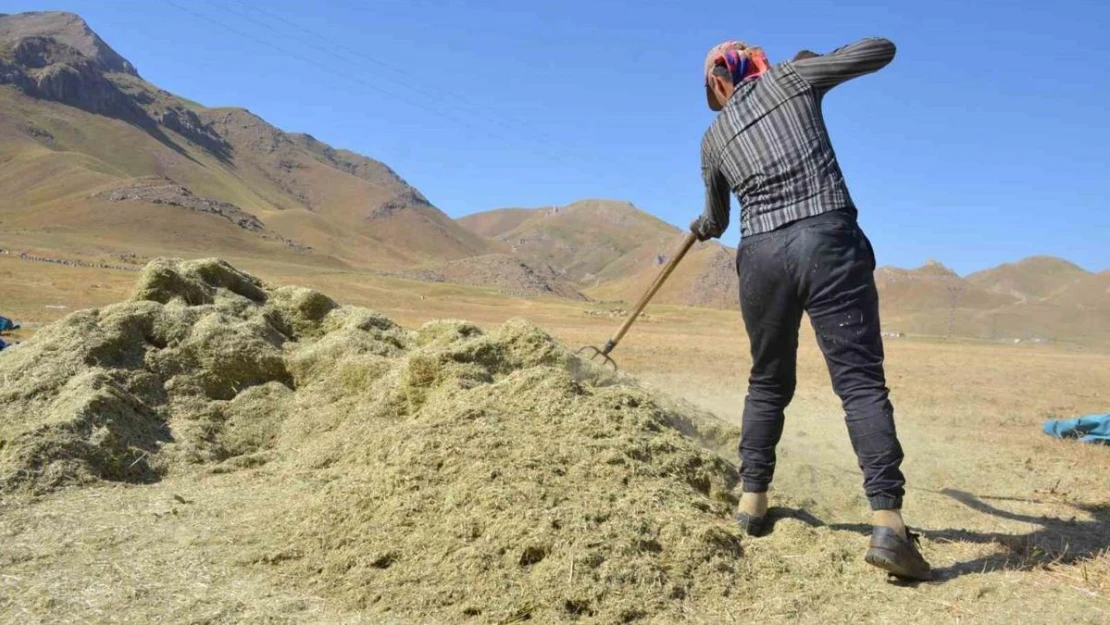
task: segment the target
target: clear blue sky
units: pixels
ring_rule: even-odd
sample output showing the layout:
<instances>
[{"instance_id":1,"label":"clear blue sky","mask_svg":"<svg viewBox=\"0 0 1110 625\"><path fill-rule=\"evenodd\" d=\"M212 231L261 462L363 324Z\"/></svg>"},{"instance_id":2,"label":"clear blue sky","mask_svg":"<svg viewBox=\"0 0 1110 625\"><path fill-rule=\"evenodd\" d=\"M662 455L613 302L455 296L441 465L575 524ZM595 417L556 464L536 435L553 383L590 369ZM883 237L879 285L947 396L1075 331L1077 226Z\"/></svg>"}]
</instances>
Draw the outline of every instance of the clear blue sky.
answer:
<instances>
[{"instance_id":1,"label":"clear blue sky","mask_svg":"<svg viewBox=\"0 0 1110 625\"><path fill-rule=\"evenodd\" d=\"M933 257L964 273L1035 254L1061 255L1091 270L1110 269L1110 35L1110 8L1097 0L936 2L706 2L579 0L540 3L515 0L330 0L326 2L275 0L254 5L248 0L3 0L0 12L54 9L76 11L151 82L204 104L245 106L283 129L299 131L385 161L453 217L498 207L556 205L588 197L624 198L678 226L686 224L702 210L699 141L712 116L705 106L700 67L707 48L723 39L738 38L762 45L776 62L803 48L824 52L864 36L888 36L900 49L892 66L839 88L826 98L826 118L850 186L882 264L915 266ZM726 243L738 238L735 214Z\"/></svg>"}]
</instances>

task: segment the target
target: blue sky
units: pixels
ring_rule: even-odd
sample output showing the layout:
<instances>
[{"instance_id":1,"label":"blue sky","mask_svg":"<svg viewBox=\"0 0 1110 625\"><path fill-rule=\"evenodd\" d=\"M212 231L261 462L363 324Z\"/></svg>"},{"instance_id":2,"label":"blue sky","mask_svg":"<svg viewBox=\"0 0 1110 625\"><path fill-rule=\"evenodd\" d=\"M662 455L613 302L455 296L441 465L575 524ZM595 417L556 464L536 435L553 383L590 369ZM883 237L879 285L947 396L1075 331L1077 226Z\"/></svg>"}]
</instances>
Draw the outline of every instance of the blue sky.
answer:
<instances>
[{"instance_id":1,"label":"blue sky","mask_svg":"<svg viewBox=\"0 0 1110 625\"><path fill-rule=\"evenodd\" d=\"M224 0L3 0L0 12L55 9L77 12L149 81L206 105L246 107L283 129L308 132L321 140L386 161L453 217L498 207L555 205L589 197L624 198L676 225L685 225L702 210L702 191L698 158L700 138L713 116L705 107L700 67L707 48L732 37L762 45L774 61L787 59L802 47L824 52L865 36L888 36L900 49L889 68L837 88L826 98L826 119L863 222L882 264L916 266L933 257L964 273L1035 254L1059 255L1097 272L1110 268L1110 117L1106 109L1110 96L1110 7L1096 0L1043 2L844 2L812 1L737 3L704 2L579 0L540 3L503 0L331 0L327 2ZM736 207L726 243L736 244Z\"/></svg>"}]
</instances>

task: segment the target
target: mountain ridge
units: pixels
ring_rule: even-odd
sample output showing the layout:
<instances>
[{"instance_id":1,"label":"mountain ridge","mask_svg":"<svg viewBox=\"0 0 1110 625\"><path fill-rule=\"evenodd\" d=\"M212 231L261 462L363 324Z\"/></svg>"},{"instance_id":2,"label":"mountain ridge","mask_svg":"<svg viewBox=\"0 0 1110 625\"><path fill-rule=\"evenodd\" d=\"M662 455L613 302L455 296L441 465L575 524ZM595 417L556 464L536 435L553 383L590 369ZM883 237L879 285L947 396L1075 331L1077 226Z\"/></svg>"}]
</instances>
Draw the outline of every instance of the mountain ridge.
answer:
<instances>
[{"instance_id":1,"label":"mountain ridge","mask_svg":"<svg viewBox=\"0 0 1110 625\"><path fill-rule=\"evenodd\" d=\"M234 252L261 230L257 228L216 235L220 215L211 211L176 212L166 209L182 203L153 205L132 193L125 209L102 191L153 177L171 182L224 213L248 215L275 236L270 242L293 241L301 252L311 247L313 256L330 256L353 266L380 268L459 259L494 252L485 240L462 228L386 164L355 152L327 145L306 133L285 132L246 109L233 107L207 108L149 83L76 15L68 13L32 13L0 16L0 134L5 144L0 147L0 182L8 178L16 191L3 217L29 229L54 228L127 233L135 217L157 212L160 220L199 222ZM207 251L214 241L210 235L194 236L194 229L168 223L133 238L155 248ZM56 217L64 215L67 221L59 227Z\"/></svg>"},{"instance_id":2,"label":"mountain ridge","mask_svg":"<svg viewBox=\"0 0 1110 625\"><path fill-rule=\"evenodd\" d=\"M875 272L885 328L892 332L945 336L950 334L988 339L1087 341L1110 342L1110 272L1092 274L1066 260L1036 255L962 276L934 258L913 269L879 266ZM597 273L579 271L621 233L613 233L636 207L626 202L610 200L587 200L597 209L614 211L611 220L571 220L579 202L563 207L497 209L461 217L459 222L476 233L508 246L512 253L535 262L549 262L590 297L604 301L634 302L646 291L685 233L653 217L644 223L662 224L648 236L635 229L628 238L637 242L619 254L612 254ZM735 249L713 242L696 244L653 300L653 304L738 309L739 283L735 268Z\"/></svg>"},{"instance_id":3,"label":"mountain ridge","mask_svg":"<svg viewBox=\"0 0 1110 625\"><path fill-rule=\"evenodd\" d=\"M592 198L561 206L496 209L453 220L387 164L349 150L328 145L306 132L286 132L244 107L206 107L153 85L73 13L40 12L0 16L0 187L6 199L0 210L6 233L48 233L76 254L80 240L95 254L109 249L134 256L215 254L333 268L339 267L496 288L503 292L632 301L637 300L684 236L684 231L624 201ZM876 272L886 326L895 331L976 336L1107 340L1110 328L1110 272L1091 273L1061 258L1035 256L962 276L935 260L914 269L880 267ZM715 242L697 243L653 303L734 309L738 295L734 250Z\"/></svg>"},{"instance_id":4,"label":"mountain ridge","mask_svg":"<svg viewBox=\"0 0 1110 625\"><path fill-rule=\"evenodd\" d=\"M0 39L15 39L39 36L49 36L73 48L108 71L124 73L135 76L139 75L135 66L113 49L91 29L87 23L77 14L61 11L34 11L16 14L0 14ZM3 20L14 17L18 19Z\"/></svg>"}]
</instances>

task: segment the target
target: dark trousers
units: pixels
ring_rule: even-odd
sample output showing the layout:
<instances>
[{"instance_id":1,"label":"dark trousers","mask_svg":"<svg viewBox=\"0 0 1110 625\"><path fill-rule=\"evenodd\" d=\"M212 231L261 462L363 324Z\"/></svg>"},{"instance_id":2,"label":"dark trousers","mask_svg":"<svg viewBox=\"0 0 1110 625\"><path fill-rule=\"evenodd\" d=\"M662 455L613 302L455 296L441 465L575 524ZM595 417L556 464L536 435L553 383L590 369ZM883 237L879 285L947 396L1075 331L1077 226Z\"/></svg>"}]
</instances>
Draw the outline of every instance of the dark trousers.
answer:
<instances>
[{"instance_id":1,"label":"dark trousers","mask_svg":"<svg viewBox=\"0 0 1110 625\"><path fill-rule=\"evenodd\" d=\"M751 344L752 366L743 417L740 451L744 492L766 492L772 480L776 461L775 449L783 431L784 411L794 395L796 383L796 361L799 328L803 311L809 316L831 375L833 388L843 403L850 438L862 470L866 494L873 510L901 508L905 480L899 468L904 454L897 438L884 373L877 290L873 278L875 260L871 245L850 212L836 211L798 221L779 229L743 238L737 254L742 314Z\"/></svg>"}]
</instances>

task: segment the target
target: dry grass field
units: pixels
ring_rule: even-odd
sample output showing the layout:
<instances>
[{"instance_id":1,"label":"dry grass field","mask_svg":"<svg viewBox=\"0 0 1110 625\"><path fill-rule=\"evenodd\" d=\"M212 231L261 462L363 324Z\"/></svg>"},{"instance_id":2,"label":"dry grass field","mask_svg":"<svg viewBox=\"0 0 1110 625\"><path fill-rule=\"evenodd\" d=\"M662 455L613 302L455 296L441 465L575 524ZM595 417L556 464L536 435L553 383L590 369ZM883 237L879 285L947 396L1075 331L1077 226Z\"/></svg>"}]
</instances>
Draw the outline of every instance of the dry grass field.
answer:
<instances>
[{"instance_id":1,"label":"dry grass field","mask_svg":"<svg viewBox=\"0 0 1110 625\"><path fill-rule=\"evenodd\" d=\"M1106 411L1110 386L1110 354L1045 347L899 338L888 342L888 372L907 461L907 519L923 533L923 551L938 570L938 582L913 586L893 585L864 563L868 512L839 408L811 334L803 330L798 394L790 409L772 501L775 524L768 537L744 540L742 591L712 613L688 612L686 623L1105 623L1110 617L1110 489L1104 477L1110 469L1110 450L1050 440L1039 431L1043 419ZM331 596L310 593L283 569L272 571L252 560L242 530L272 523L270 513L280 502L299 497L311 482L274 479L262 470L173 476L155 484L102 486L65 490L36 499L14 497L0 504L0 623L417 623L379 610L360 610ZM377 309L408 328L436 318L465 318L487 328L512 317L525 317L571 346L603 342L619 320L585 313L609 306L565 300L508 298L486 290L245 261L244 267L271 282L312 286L342 302ZM690 401L728 422L740 422L748 356L738 312L657 306L615 352L622 369L639 377L647 387ZM48 322L72 310L122 300L134 283L134 273L39 264L0 257L0 298L5 312L34 323Z\"/></svg>"},{"instance_id":2,"label":"dry grass field","mask_svg":"<svg viewBox=\"0 0 1110 625\"><path fill-rule=\"evenodd\" d=\"M773 528L764 538L742 537L730 518L749 350L737 306L732 251L713 243L696 247L614 354L626 376L602 373L561 348L604 344L683 233L626 202L591 200L545 209L495 211L452 220L384 163L281 130L242 108L205 108L146 82L75 14L35 13L0 17L0 312L25 324L0 358L0 625L89 623L458 625L503 623L706 624L1109 623L1110 612L1110 448L1054 441L1040 432L1044 419L1110 411L1110 272L1092 273L1059 258L1035 257L963 277L935 262L916 269L879 268L890 380L909 484L905 512L938 576L931 584L897 585L864 563L869 514L842 415L811 331L803 326L798 391L790 408L771 499ZM152 262L157 257L209 257L232 264ZM548 291L568 298L510 296Z\"/></svg>"}]
</instances>

